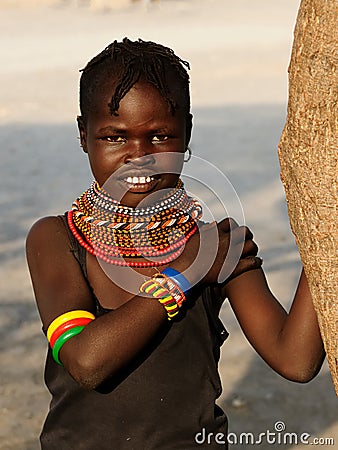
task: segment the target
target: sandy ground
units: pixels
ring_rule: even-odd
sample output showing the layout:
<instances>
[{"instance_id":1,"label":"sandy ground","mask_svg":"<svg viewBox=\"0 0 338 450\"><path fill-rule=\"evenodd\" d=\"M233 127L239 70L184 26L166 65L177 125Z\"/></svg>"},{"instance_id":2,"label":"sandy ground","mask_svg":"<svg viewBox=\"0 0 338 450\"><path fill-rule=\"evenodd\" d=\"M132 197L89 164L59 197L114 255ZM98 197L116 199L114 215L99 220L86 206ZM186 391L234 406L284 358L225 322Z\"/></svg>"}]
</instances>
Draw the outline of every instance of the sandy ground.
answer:
<instances>
[{"instance_id":1,"label":"sandy ground","mask_svg":"<svg viewBox=\"0 0 338 450\"><path fill-rule=\"evenodd\" d=\"M165 0L152 4L111 1L90 9L80 2L30 1L0 1L0 39L1 43L0 100L1 178L0 201L2 209L0 235L1 283L0 346L0 449L5 450L34 450L39 448L37 438L48 407L49 396L43 384L43 369L46 345L42 334L24 258L24 240L30 225L40 216L67 211L73 198L86 188L91 179L85 155L79 149L75 120L77 113L78 70L97 52L114 39L140 37L169 45L183 58L191 61L192 95L195 128L192 143L193 153L215 163L230 179L243 205L246 221L255 233L271 288L285 306L289 306L297 282L300 266L299 259L289 227L283 192L278 173L277 145L285 117L287 94L287 69L292 41L292 34L298 3L290 0L275 2L268 0L209 0ZM283 422L287 432L309 433L312 437L333 438L338 446L337 402L326 364L316 379L305 385L293 384L276 375L256 355L244 338L229 307L224 305L222 317L231 335L224 347L220 367L224 388L220 402L229 416L230 432L272 433ZM306 446L283 443L263 438L262 449L274 447L293 449ZM233 448L251 448L255 445L241 443ZM321 448L334 448L326 444Z\"/></svg>"}]
</instances>

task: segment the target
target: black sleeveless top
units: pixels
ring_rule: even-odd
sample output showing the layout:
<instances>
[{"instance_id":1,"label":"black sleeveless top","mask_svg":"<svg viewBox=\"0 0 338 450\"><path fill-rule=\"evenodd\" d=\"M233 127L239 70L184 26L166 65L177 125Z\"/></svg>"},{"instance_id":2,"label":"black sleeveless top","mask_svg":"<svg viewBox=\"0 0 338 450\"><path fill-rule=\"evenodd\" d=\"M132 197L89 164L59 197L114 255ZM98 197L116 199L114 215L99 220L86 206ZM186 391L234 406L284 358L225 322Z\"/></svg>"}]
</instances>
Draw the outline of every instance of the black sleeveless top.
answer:
<instances>
[{"instance_id":1,"label":"black sleeveless top","mask_svg":"<svg viewBox=\"0 0 338 450\"><path fill-rule=\"evenodd\" d=\"M220 353L220 346L228 335L218 318L220 299L216 299L212 289L208 288L202 291L196 301L188 305L186 313L181 320L174 321L164 335L160 336L149 351L120 379L109 380L97 390L87 390L78 385L63 367L54 362L49 348L45 370L45 382L52 396L50 407L40 438L42 450L185 450L198 448L217 449L226 449L227 424L227 418L216 402L221 393L221 385L217 367ZM85 251L72 236L63 216L73 252L81 267L84 276L87 280ZM93 295L98 316L107 312Z\"/></svg>"}]
</instances>

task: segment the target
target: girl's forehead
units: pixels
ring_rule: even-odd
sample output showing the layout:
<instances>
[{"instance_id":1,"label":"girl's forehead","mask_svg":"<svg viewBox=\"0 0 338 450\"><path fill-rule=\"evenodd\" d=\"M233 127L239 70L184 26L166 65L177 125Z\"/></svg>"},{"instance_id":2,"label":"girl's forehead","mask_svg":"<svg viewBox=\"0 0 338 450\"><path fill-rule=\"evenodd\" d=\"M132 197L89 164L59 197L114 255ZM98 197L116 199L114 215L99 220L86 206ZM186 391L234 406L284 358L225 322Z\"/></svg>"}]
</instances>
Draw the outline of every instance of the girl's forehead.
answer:
<instances>
[{"instance_id":1,"label":"girl's forehead","mask_svg":"<svg viewBox=\"0 0 338 450\"><path fill-rule=\"evenodd\" d=\"M127 110L133 107L142 110L149 110L149 109L166 111L172 115L168 101L162 94L157 87L148 81L140 78L124 95L119 102L119 107L117 110L117 114L123 110ZM92 112L104 112L108 113L110 102L119 87L118 83L115 79L111 78L97 90L92 107ZM179 107L182 104L183 100L182 98L175 99ZM179 97L179 95L174 95L174 97Z\"/></svg>"},{"instance_id":2,"label":"girl's forehead","mask_svg":"<svg viewBox=\"0 0 338 450\"><path fill-rule=\"evenodd\" d=\"M148 82L144 81L138 81L125 92L120 101L120 104L122 104L132 100L136 101L135 100L139 98L145 101L148 99L156 99L156 101L161 103L166 101L165 97L161 93L155 86ZM111 99L116 93L120 86L113 80L105 84L99 91L95 97L100 107L104 103L104 105L108 105Z\"/></svg>"},{"instance_id":3,"label":"girl's forehead","mask_svg":"<svg viewBox=\"0 0 338 450\"><path fill-rule=\"evenodd\" d=\"M108 92L112 95L116 94L117 90L121 89L122 84L121 79L117 76L111 75L103 79L99 87L99 91L106 93ZM142 74L139 79L129 87L127 91L123 93L125 95L133 89L142 90L146 91L155 89L163 97L158 87L153 83L147 79ZM169 77L169 79L163 80L163 84L166 83L167 87L167 91L173 94L177 94L178 95L181 90L181 86L178 81L173 78L174 77Z\"/></svg>"}]
</instances>

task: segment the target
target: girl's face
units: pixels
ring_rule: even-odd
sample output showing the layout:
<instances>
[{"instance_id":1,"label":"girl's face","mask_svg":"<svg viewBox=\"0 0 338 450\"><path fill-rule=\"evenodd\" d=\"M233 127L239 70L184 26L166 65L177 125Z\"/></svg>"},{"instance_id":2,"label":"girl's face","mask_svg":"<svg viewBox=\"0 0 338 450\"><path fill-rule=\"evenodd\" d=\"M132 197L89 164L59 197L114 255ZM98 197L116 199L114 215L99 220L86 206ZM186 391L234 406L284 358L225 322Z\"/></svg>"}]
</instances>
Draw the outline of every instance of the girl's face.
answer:
<instances>
[{"instance_id":1,"label":"girl's face","mask_svg":"<svg viewBox=\"0 0 338 450\"><path fill-rule=\"evenodd\" d=\"M114 89L114 85L105 88L96 99L85 124L80 116L78 120L82 147L88 154L90 165L95 179L101 186L115 173L108 184L114 183L114 193L122 193L117 200L128 206L135 207L151 193L174 187L178 179L190 133L191 125L184 114L178 110L173 116L167 102L161 95L156 87L144 81L140 81L134 85L122 99L118 111L118 116L111 116L108 106ZM181 156L177 158L165 153L173 152Z\"/></svg>"}]
</instances>

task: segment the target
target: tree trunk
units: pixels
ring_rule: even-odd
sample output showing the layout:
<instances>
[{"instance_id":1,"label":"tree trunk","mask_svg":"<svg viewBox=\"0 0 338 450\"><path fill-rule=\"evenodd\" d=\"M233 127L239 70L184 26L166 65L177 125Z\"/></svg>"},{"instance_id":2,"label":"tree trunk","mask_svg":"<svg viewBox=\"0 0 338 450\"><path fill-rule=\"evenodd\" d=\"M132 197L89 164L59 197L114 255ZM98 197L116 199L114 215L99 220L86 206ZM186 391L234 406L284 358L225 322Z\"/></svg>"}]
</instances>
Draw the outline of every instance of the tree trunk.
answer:
<instances>
[{"instance_id":1,"label":"tree trunk","mask_svg":"<svg viewBox=\"0 0 338 450\"><path fill-rule=\"evenodd\" d=\"M337 118L338 96L337 42L338 4L337 0L302 0L298 14L294 35L294 41L289 69L289 95L287 121L282 134L279 146L279 155L281 167L281 178L285 189L291 226L294 233L310 288L320 327L335 388L338 395L338 270L338 147L337 143L338 129Z\"/></svg>"}]
</instances>

